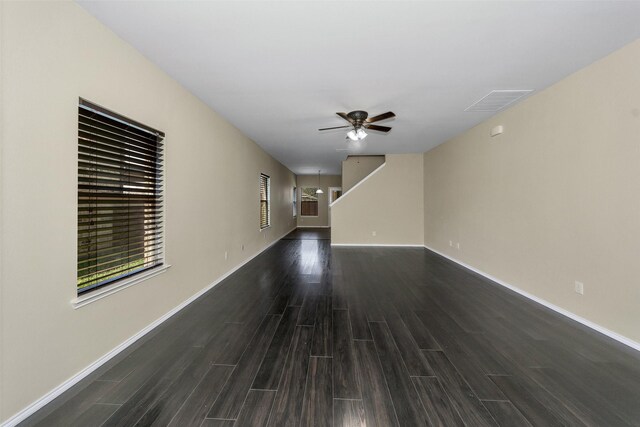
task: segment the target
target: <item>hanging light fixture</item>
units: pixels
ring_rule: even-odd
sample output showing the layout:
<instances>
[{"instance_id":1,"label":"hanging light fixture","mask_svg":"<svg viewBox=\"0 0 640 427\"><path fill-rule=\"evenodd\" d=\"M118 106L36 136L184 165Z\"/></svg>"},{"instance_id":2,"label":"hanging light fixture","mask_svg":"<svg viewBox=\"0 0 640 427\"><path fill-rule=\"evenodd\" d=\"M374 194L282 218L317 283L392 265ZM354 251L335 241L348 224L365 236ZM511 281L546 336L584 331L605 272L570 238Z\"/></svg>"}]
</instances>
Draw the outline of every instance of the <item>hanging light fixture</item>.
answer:
<instances>
[{"instance_id":1,"label":"hanging light fixture","mask_svg":"<svg viewBox=\"0 0 640 427\"><path fill-rule=\"evenodd\" d=\"M320 172L321 172L319 169L318 174L318 186L316 192L316 194L323 194L323 192L321 188L320 187Z\"/></svg>"},{"instance_id":2,"label":"hanging light fixture","mask_svg":"<svg viewBox=\"0 0 640 427\"><path fill-rule=\"evenodd\" d=\"M362 127L358 127L360 128L350 130L347 134L347 136L350 140L354 141L358 141L362 140L366 138L367 134Z\"/></svg>"}]
</instances>

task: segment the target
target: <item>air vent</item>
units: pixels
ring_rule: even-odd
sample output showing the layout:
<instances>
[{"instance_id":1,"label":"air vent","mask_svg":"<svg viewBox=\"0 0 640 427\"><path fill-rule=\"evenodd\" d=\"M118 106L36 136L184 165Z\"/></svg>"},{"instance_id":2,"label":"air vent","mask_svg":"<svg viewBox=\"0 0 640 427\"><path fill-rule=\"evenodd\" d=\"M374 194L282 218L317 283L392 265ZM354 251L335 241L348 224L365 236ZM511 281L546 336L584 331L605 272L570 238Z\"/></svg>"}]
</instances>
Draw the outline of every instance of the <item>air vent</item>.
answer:
<instances>
[{"instance_id":1,"label":"air vent","mask_svg":"<svg viewBox=\"0 0 640 427\"><path fill-rule=\"evenodd\" d=\"M532 90L494 90L464 110L468 112L496 112L510 105L516 101L532 92Z\"/></svg>"}]
</instances>

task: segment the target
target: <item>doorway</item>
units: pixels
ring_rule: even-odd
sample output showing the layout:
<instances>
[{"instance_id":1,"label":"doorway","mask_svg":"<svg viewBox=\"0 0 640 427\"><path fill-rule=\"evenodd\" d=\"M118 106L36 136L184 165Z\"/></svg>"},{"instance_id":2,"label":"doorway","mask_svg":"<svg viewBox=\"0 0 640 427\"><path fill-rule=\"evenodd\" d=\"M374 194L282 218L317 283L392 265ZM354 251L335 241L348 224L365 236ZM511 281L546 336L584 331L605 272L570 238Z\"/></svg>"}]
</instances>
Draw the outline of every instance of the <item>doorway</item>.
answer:
<instances>
[{"instance_id":1,"label":"doorway","mask_svg":"<svg viewBox=\"0 0 640 427\"><path fill-rule=\"evenodd\" d=\"M328 222L329 228L331 225L331 204L336 200L342 195L342 187L329 187L328 190Z\"/></svg>"}]
</instances>

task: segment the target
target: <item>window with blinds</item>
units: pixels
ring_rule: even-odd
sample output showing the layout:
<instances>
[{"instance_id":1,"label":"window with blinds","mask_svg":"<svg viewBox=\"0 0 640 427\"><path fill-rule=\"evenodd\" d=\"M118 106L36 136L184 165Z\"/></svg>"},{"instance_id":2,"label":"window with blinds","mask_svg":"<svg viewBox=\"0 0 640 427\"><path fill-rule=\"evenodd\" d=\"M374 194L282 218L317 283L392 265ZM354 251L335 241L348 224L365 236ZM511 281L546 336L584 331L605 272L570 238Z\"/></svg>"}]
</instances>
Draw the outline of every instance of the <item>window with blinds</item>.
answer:
<instances>
[{"instance_id":1,"label":"window with blinds","mask_svg":"<svg viewBox=\"0 0 640 427\"><path fill-rule=\"evenodd\" d=\"M318 216L318 196L316 192L319 189L316 187L305 187L301 189L301 216Z\"/></svg>"},{"instance_id":2,"label":"window with blinds","mask_svg":"<svg viewBox=\"0 0 640 427\"><path fill-rule=\"evenodd\" d=\"M295 218L297 215L297 188L295 187L293 187L292 202L293 200L293 217Z\"/></svg>"},{"instance_id":3,"label":"window with blinds","mask_svg":"<svg viewBox=\"0 0 640 427\"><path fill-rule=\"evenodd\" d=\"M107 285L141 272L163 264L163 183L162 178L163 133L106 110L84 100L80 100L78 112L79 123L78 144L78 233L77 288L79 294Z\"/></svg>"},{"instance_id":4,"label":"window with blinds","mask_svg":"<svg viewBox=\"0 0 640 427\"><path fill-rule=\"evenodd\" d=\"M270 226L270 177L264 174L260 174L260 228L263 229Z\"/></svg>"}]
</instances>

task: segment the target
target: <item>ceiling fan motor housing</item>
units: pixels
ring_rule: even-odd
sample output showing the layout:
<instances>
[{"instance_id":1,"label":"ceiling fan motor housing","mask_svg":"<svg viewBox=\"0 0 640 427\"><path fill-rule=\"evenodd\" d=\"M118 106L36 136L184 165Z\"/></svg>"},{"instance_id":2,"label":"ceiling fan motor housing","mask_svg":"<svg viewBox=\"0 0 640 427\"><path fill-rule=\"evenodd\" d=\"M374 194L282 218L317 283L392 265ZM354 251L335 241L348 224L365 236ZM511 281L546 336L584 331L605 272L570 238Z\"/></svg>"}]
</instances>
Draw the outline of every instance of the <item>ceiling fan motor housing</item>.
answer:
<instances>
[{"instance_id":1,"label":"ceiling fan motor housing","mask_svg":"<svg viewBox=\"0 0 640 427\"><path fill-rule=\"evenodd\" d=\"M351 112L347 114L348 117L354 121L354 126L359 127L361 126L368 117L368 113L365 111L357 110Z\"/></svg>"}]
</instances>

